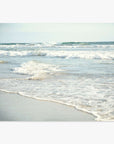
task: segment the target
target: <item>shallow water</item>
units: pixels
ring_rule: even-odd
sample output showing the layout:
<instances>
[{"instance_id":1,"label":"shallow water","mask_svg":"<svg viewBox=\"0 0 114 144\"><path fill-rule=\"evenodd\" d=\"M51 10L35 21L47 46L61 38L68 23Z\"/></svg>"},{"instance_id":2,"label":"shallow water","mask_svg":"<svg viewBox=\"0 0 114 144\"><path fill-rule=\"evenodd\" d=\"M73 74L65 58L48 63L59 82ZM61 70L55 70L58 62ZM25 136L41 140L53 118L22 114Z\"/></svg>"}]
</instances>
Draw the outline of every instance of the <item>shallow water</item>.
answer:
<instances>
[{"instance_id":1,"label":"shallow water","mask_svg":"<svg viewBox=\"0 0 114 144\"><path fill-rule=\"evenodd\" d=\"M0 89L4 91L9 92L17 93L24 96L32 97L36 99L44 99L52 101L56 101L62 103L74 106L78 109L83 111L88 112L96 116L96 120L107 121L114 121L114 42L107 42L85 43L79 43L73 42L75 43L53 43L55 44L47 43L25 44L1 44L0 47Z\"/></svg>"}]
</instances>

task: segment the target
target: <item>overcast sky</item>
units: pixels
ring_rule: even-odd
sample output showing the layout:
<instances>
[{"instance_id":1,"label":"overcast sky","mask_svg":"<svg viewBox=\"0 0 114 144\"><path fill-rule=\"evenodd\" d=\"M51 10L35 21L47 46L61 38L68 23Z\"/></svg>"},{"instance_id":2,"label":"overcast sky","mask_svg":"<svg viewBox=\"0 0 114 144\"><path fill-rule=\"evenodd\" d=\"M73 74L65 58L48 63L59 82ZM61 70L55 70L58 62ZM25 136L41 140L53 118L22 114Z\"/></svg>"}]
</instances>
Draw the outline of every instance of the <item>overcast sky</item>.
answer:
<instances>
[{"instance_id":1,"label":"overcast sky","mask_svg":"<svg viewBox=\"0 0 114 144\"><path fill-rule=\"evenodd\" d=\"M114 24L102 24L91 24L84 23L80 24L76 23L33 23L29 24L23 23L7 23L5 24L1 23L0 26L0 43L7 42L52 42L71 41L114 41Z\"/></svg>"}]
</instances>

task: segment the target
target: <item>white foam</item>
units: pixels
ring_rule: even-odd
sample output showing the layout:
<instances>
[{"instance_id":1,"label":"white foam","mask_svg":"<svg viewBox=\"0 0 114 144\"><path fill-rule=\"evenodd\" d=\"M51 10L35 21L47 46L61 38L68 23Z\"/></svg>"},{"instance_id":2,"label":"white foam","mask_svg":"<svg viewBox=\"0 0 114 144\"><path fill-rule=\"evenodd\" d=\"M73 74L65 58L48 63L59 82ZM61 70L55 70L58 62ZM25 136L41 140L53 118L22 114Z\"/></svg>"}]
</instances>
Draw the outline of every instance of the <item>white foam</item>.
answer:
<instances>
[{"instance_id":1,"label":"white foam","mask_svg":"<svg viewBox=\"0 0 114 144\"><path fill-rule=\"evenodd\" d=\"M21 56L32 55L32 51L8 51L0 50L0 55L13 56Z\"/></svg>"},{"instance_id":2,"label":"white foam","mask_svg":"<svg viewBox=\"0 0 114 144\"><path fill-rule=\"evenodd\" d=\"M13 48L17 45L0 45L0 48Z\"/></svg>"},{"instance_id":3,"label":"white foam","mask_svg":"<svg viewBox=\"0 0 114 144\"><path fill-rule=\"evenodd\" d=\"M39 50L41 51L36 51L37 56L38 55L45 56L53 57L68 58L76 58L91 59L114 59L114 53L113 51L109 52L111 51L56 51L52 50L54 51L44 50L45 51Z\"/></svg>"},{"instance_id":4,"label":"white foam","mask_svg":"<svg viewBox=\"0 0 114 144\"><path fill-rule=\"evenodd\" d=\"M114 51L64 51L58 50L60 51L51 50L53 51L47 50L39 50L35 51L37 50L32 51L28 50L30 51L8 51L0 50L0 55L15 56L26 56L30 55L41 56L53 57L68 58L76 58L91 59L114 59Z\"/></svg>"},{"instance_id":5,"label":"white foam","mask_svg":"<svg viewBox=\"0 0 114 144\"><path fill-rule=\"evenodd\" d=\"M63 71L60 69L58 69L60 68L54 65L49 64L39 63L36 61L30 61L26 63L23 63L20 67L14 68L14 72L17 73L30 75L32 79L41 79L47 77L49 75L51 75L59 71Z\"/></svg>"}]
</instances>

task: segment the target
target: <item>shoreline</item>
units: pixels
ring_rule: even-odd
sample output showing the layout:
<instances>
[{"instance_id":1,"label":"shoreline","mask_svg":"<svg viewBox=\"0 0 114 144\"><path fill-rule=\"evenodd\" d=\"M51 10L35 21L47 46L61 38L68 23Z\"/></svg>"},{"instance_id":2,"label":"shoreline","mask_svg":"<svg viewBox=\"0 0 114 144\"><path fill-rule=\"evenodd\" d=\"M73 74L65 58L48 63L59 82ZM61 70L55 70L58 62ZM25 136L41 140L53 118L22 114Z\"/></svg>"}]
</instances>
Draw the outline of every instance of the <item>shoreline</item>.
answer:
<instances>
[{"instance_id":1,"label":"shoreline","mask_svg":"<svg viewBox=\"0 0 114 144\"><path fill-rule=\"evenodd\" d=\"M91 114L81 111L77 109L72 106L52 101L50 101L38 99L37 100L33 98L19 95L19 94L8 93L6 92L0 91L0 121L95 121L95 117Z\"/></svg>"}]
</instances>

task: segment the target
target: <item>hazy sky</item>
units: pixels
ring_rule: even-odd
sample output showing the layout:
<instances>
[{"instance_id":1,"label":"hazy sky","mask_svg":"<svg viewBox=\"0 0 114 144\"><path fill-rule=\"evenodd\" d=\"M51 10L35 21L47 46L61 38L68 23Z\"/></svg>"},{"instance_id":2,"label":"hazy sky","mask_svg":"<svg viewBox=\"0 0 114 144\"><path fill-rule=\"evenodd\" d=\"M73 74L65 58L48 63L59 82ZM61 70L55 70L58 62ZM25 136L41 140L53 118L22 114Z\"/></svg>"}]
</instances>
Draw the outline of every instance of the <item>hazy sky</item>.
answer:
<instances>
[{"instance_id":1,"label":"hazy sky","mask_svg":"<svg viewBox=\"0 0 114 144\"><path fill-rule=\"evenodd\" d=\"M7 24L1 23L0 26L0 43L7 42L52 42L71 41L114 41L114 24L102 24L90 24L84 23L80 24L76 23L33 23L29 24L23 23L5 23Z\"/></svg>"}]
</instances>

